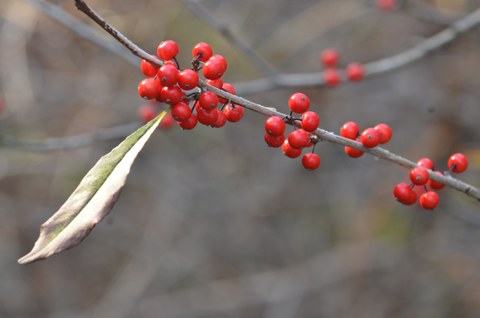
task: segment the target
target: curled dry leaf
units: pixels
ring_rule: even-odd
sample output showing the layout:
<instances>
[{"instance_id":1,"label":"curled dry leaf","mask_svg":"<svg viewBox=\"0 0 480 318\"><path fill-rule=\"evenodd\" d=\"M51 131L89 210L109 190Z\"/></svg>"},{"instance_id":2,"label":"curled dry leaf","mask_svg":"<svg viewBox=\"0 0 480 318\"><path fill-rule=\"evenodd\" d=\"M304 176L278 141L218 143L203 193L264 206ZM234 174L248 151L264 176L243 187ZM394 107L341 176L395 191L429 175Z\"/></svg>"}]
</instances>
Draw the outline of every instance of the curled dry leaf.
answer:
<instances>
[{"instance_id":1,"label":"curled dry leaf","mask_svg":"<svg viewBox=\"0 0 480 318\"><path fill-rule=\"evenodd\" d=\"M109 153L101 158L85 176L72 194L56 213L41 226L39 236L32 250L17 261L21 264L25 264L40 260L68 249L80 243L103 218L110 212L118 198L128 176L131 167L135 159L159 124L167 112L163 112L154 119L133 133Z\"/></svg>"}]
</instances>

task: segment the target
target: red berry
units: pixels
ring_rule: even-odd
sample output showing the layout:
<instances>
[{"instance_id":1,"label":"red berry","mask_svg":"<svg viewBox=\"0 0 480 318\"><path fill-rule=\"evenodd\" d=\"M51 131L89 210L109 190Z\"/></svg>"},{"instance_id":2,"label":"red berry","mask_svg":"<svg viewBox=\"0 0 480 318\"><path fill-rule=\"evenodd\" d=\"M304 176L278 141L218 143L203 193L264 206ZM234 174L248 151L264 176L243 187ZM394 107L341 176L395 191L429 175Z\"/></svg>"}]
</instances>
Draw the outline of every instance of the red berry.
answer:
<instances>
[{"instance_id":1,"label":"red berry","mask_svg":"<svg viewBox=\"0 0 480 318\"><path fill-rule=\"evenodd\" d=\"M265 125L265 131L269 134L274 137L279 136L284 134L286 127L285 123L282 118L281 118L277 116L271 116L266 120Z\"/></svg>"},{"instance_id":2,"label":"red berry","mask_svg":"<svg viewBox=\"0 0 480 318\"><path fill-rule=\"evenodd\" d=\"M179 102L172 107L171 113L173 118L177 121L183 122L184 121L188 120L191 115L191 111L189 106L183 102Z\"/></svg>"},{"instance_id":3,"label":"red berry","mask_svg":"<svg viewBox=\"0 0 480 318\"><path fill-rule=\"evenodd\" d=\"M464 154L460 153L456 153L451 156L450 157L448 161L448 169L454 173L461 173L465 171L466 170L468 166L468 162L467 158Z\"/></svg>"},{"instance_id":4,"label":"red berry","mask_svg":"<svg viewBox=\"0 0 480 318\"><path fill-rule=\"evenodd\" d=\"M161 85L164 86L172 86L176 84L177 83L178 75L178 70L176 66L171 64L163 64L159 69L157 73L158 80L159 80Z\"/></svg>"},{"instance_id":5,"label":"red berry","mask_svg":"<svg viewBox=\"0 0 480 318\"><path fill-rule=\"evenodd\" d=\"M434 189L440 189L444 188L445 185L443 183L439 182L429 179L428 183L431 188ZM444 174L439 171L433 171L437 174L442 175Z\"/></svg>"},{"instance_id":6,"label":"red berry","mask_svg":"<svg viewBox=\"0 0 480 318\"><path fill-rule=\"evenodd\" d=\"M202 108L206 110L211 110L216 108L218 104L218 98L213 92L207 91L201 94L199 99L199 103Z\"/></svg>"},{"instance_id":7,"label":"red berry","mask_svg":"<svg viewBox=\"0 0 480 318\"><path fill-rule=\"evenodd\" d=\"M352 63L347 65L346 70L347 76L350 81L359 81L364 78L364 70L363 65L362 65L358 63Z\"/></svg>"},{"instance_id":8,"label":"red berry","mask_svg":"<svg viewBox=\"0 0 480 318\"><path fill-rule=\"evenodd\" d=\"M425 168L421 167L416 167L410 170L410 180L416 185L424 185L428 182L429 178L429 176L428 172Z\"/></svg>"},{"instance_id":9,"label":"red berry","mask_svg":"<svg viewBox=\"0 0 480 318\"><path fill-rule=\"evenodd\" d=\"M374 128L377 132L380 138L379 141L380 144L385 144L389 142L392 136L392 131L390 127L390 126L387 125L382 123L381 124L377 124Z\"/></svg>"},{"instance_id":10,"label":"red berry","mask_svg":"<svg viewBox=\"0 0 480 318\"><path fill-rule=\"evenodd\" d=\"M363 156L364 152L355 148L349 147L350 146L345 146L344 149L345 152L349 157L354 158L358 158L362 156Z\"/></svg>"},{"instance_id":11,"label":"red berry","mask_svg":"<svg viewBox=\"0 0 480 318\"><path fill-rule=\"evenodd\" d=\"M196 44L192 50L192 55L195 59L197 56L199 61L205 62L213 55L213 51L210 45L204 42L200 42Z\"/></svg>"},{"instance_id":12,"label":"red berry","mask_svg":"<svg viewBox=\"0 0 480 318\"><path fill-rule=\"evenodd\" d=\"M432 191L429 191L424 193L420 196L419 201L420 205L425 209L431 210L435 208L439 203L439 196L436 192Z\"/></svg>"},{"instance_id":13,"label":"red berry","mask_svg":"<svg viewBox=\"0 0 480 318\"><path fill-rule=\"evenodd\" d=\"M298 129L300 130L295 130L289 134L288 141L291 147L297 149L308 147L311 145L310 134L304 130L302 129Z\"/></svg>"},{"instance_id":14,"label":"red berry","mask_svg":"<svg viewBox=\"0 0 480 318\"><path fill-rule=\"evenodd\" d=\"M300 149L292 148L288 142L288 139L285 139L282 145L282 151L284 155L290 158L295 158L299 157L302 152L302 150Z\"/></svg>"},{"instance_id":15,"label":"red berry","mask_svg":"<svg viewBox=\"0 0 480 318\"><path fill-rule=\"evenodd\" d=\"M229 122L237 122L243 118L244 114L244 108L241 106L230 103L224 107L223 111L225 114Z\"/></svg>"},{"instance_id":16,"label":"red berry","mask_svg":"<svg viewBox=\"0 0 480 318\"><path fill-rule=\"evenodd\" d=\"M417 198L417 195L410 186L405 183L399 183L394 187L393 194L396 199L403 204L407 205L411 205L415 203Z\"/></svg>"},{"instance_id":17,"label":"red berry","mask_svg":"<svg viewBox=\"0 0 480 318\"><path fill-rule=\"evenodd\" d=\"M165 40L160 43L157 49L157 55L163 60L170 60L172 59L178 54L179 50L177 43L171 40Z\"/></svg>"},{"instance_id":18,"label":"red berry","mask_svg":"<svg viewBox=\"0 0 480 318\"><path fill-rule=\"evenodd\" d=\"M197 121L201 123L208 126L213 124L217 121L218 115L217 109L210 110L206 110L201 107L196 107L197 115Z\"/></svg>"},{"instance_id":19,"label":"red berry","mask_svg":"<svg viewBox=\"0 0 480 318\"><path fill-rule=\"evenodd\" d=\"M145 60L142 60L141 63L140 67L142 72L145 76L152 77L154 77L157 73L158 67Z\"/></svg>"},{"instance_id":20,"label":"red berry","mask_svg":"<svg viewBox=\"0 0 480 318\"><path fill-rule=\"evenodd\" d=\"M206 81L207 83L208 84L215 87L219 89L221 89L223 85L223 80L220 78L219 78L215 80L211 80L209 79Z\"/></svg>"},{"instance_id":21,"label":"red berry","mask_svg":"<svg viewBox=\"0 0 480 318\"><path fill-rule=\"evenodd\" d=\"M313 153L306 153L302 158L302 164L305 169L309 170L313 170L317 169L320 165L320 158L317 154Z\"/></svg>"},{"instance_id":22,"label":"red berry","mask_svg":"<svg viewBox=\"0 0 480 318\"><path fill-rule=\"evenodd\" d=\"M145 99L149 99L150 100L155 98L158 94L158 85L153 78L146 78L141 81L138 86L138 92L141 97Z\"/></svg>"},{"instance_id":23,"label":"red berry","mask_svg":"<svg viewBox=\"0 0 480 318\"><path fill-rule=\"evenodd\" d=\"M325 67L334 68L337 66L339 59L339 54L336 50L332 49L327 49L321 52L321 60Z\"/></svg>"},{"instance_id":24,"label":"red berry","mask_svg":"<svg viewBox=\"0 0 480 318\"><path fill-rule=\"evenodd\" d=\"M421 167L432 170L434 169L434 163L431 159L427 158L422 158L417 161L417 165L419 165Z\"/></svg>"},{"instance_id":25,"label":"red berry","mask_svg":"<svg viewBox=\"0 0 480 318\"><path fill-rule=\"evenodd\" d=\"M368 148L372 148L377 146L378 145L380 141L380 137L376 129L372 128L367 128L361 133L360 140L363 145Z\"/></svg>"},{"instance_id":26,"label":"red berry","mask_svg":"<svg viewBox=\"0 0 480 318\"><path fill-rule=\"evenodd\" d=\"M178 103L182 100L183 93L179 87L177 86L172 86L170 87L166 86L161 89L160 94L160 98L162 102L172 105L174 105Z\"/></svg>"},{"instance_id":27,"label":"red berry","mask_svg":"<svg viewBox=\"0 0 480 318\"><path fill-rule=\"evenodd\" d=\"M226 123L227 122L227 118L226 116L223 112L218 109L215 109L211 111L213 111L217 112L217 118L215 122L211 124L212 127L217 128L223 127Z\"/></svg>"},{"instance_id":28,"label":"red berry","mask_svg":"<svg viewBox=\"0 0 480 318\"><path fill-rule=\"evenodd\" d=\"M395 9L396 4L396 0L376 0L376 4L379 9L385 11L390 11L394 9Z\"/></svg>"},{"instance_id":29,"label":"red berry","mask_svg":"<svg viewBox=\"0 0 480 318\"><path fill-rule=\"evenodd\" d=\"M301 114L307 111L310 105L310 100L308 96L302 93L295 93L290 96L290 97L288 101L289 108L294 112L300 114Z\"/></svg>"},{"instance_id":30,"label":"red berry","mask_svg":"<svg viewBox=\"0 0 480 318\"><path fill-rule=\"evenodd\" d=\"M228 83L224 83L222 86L222 89L225 91L230 93L234 95L236 94L236 92L232 84ZM227 102L227 99L226 99L219 97L219 102L222 103L222 104Z\"/></svg>"},{"instance_id":31,"label":"red berry","mask_svg":"<svg viewBox=\"0 0 480 318\"><path fill-rule=\"evenodd\" d=\"M354 122L347 122L341 127L340 131L340 135L343 137L354 140L357 139L357 138L359 134L359 126Z\"/></svg>"},{"instance_id":32,"label":"red berry","mask_svg":"<svg viewBox=\"0 0 480 318\"><path fill-rule=\"evenodd\" d=\"M326 69L323 74L324 80L327 86L333 87L337 86L341 83L341 79L339 74L338 71L337 71L333 69Z\"/></svg>"},{"instance_id":33,"label":"red berry","mask_svg":"<svg viewBox=\"0 0 480 318\"><path fill-rule=\"evenodd\" d=\"M139 110L138 114L142 122L146 123L150 121L156 117L157 113L157 111L154 105L150 104L143 104L139 109Z\"/></svg>"},{"instance_id":34,"label":"red berry","mask_svg":"<svg viewBox=\"0 0 480 318\"><path fill-rule=\"evenodd\" d=\"M264 139L267 144L271 147L277 148L282 146L283 143L285 139L285 137L283 134L279 136L276 136L274 137L267 133L264 134Z\"/></svg>"},{"instance_id":35,"label":"red berry","mask_svg":"<svg viewBox=\"0 0 480 318\"><path fill-rule=\"evenodd\" d=\"M205 63L202 69L202 72L205 78L208 79L214 80L218 79L223 76L227 68L227 64L225 58L222 56L218 55L214 55Z\"/></svg>"},{"instance_id":36,"label":"red berry","mask_svg":"<svg viewBox=\"0 0 480 318\"><path fill-rule=\"evenodd\" d=\"M175 121L171 115L171 113L167 113L162 119L159 124L159 129L166 130L171 128L175 123Z\"/></svg>"},{"instance_id":37,"label":"red berry","mask_svg":"<svg viewBox=\"0 0 480 318\"><path fill-rule=\"evenodd\" d=\"M192 130L197 124L197 117L193 114L191 114L189 118L186 120L182 122L179 121L178 124L182 129L187 130Z\"/></svg>"},{"instance_id":38,"label":"red berry","mask_svg":"<svg viewBox=\"0 0 480 318\"><path fill-rule=\"evenodd\" d=\"M301 125L302 129L309 132L313 132L314 131L318 128L320 121L319 117L315 112L311 111L306 111L308 112L303 113L301 117Z\"/></svg>"},{"instance_id":39,"label":"red berry","mask_svg":"<svg viewBox=\"0 0 480 318\"><path fill-rule=\"evenodd\" d=\"M181 88L186 90L190 90L194 88L198 85L199 79L198 74L194 71L190 69L186 69L178 73L178 84Z\"/></svg>"}]
</instances>

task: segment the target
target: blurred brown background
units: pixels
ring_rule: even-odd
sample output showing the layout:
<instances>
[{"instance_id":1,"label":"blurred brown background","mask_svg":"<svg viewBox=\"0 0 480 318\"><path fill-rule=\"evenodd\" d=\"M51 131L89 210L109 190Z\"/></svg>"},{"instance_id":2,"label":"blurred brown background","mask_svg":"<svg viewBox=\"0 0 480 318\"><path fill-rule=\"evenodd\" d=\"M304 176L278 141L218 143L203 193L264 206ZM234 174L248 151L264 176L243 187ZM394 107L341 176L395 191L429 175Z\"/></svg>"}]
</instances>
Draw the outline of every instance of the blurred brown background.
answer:
<instances>
[{"instance_id":1,"label":"blurred brown background","mask_svg":"<svg viewBox=\"0 0 480 318\"><path fill-rule=\"evenodd\" d=\"M15 261L32 248L40 224L58 209L92 165L120 141L99 142L79 149L44 152L21 151L4 145L0 149L0 317L264 317L268 318L319 317L480 317L480 204L452 189L442 189L440 206L433 212L397 204L390 194L395 183L406 181L407 170L366 155L356 161L345 156L342 148L328 143L316 146L323 163L317 172L305 172L299 160L290 160L263 143L263 117L247 111L244 120L219 130L200 126L189 133L177 128L155 134L134 165L126 187L112 212L78 248L26 267ZM143 75L121 58L77 36L23 0L0 1L0 97L6 105L0 120L0 132L31 141L75 135L136 121L138 108L142 103L135 90ZM421 61L394 72L336 88L297 88L277 90L242 96L286 112L288 95L299 90L309 95L325 129L337 132L342 123L353 119L366 128L382 121L391 125L395 134L387 149L413 160L429 155L442 171L449 155L459 150L470 155L470 169L459 178L480 186L480 36L478 28ZM397 11L380 12L371 1L349 0L298 1L284 0L205 0L200 3L282 72L320 72L319 53L330 46L340 51L343 65L352 61L369 62L401 52L480 6L479 0L406 1ZM187 67L192 45L205 40L230 61L226 80L235 83L264 77L255 64L180 1L117 1L89 1L107 20L148 51L154 52L161 39L175 39L181 47L180 63ZM73 7L73 1L51 1L86 23L91 22Z\"/></svg>"}]
</instances>

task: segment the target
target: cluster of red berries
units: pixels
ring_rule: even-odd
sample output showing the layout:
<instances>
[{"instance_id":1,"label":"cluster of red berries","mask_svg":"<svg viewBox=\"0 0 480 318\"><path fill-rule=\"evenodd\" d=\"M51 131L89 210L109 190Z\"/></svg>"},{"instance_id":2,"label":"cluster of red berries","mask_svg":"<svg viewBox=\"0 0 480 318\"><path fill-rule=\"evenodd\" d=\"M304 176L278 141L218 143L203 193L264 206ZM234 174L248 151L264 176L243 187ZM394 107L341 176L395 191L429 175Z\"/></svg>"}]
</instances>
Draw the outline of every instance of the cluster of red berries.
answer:
<instances>
[{"instance_id":1,"label":"cluster of red berries","mask_svg":"<svg viewBox=\"0 0 480 318\"><path fill-rule=\"evenodd\" d=\"M360 127L354 122L350 121L345 123L344 123L340 129L340 134L341 136L349 139L358 141L362 143L364 147L369 148L373 148L381 144L385 144L389 142L392 136L392 129L386 124L382 123L378 124L372 128L368 128L364 130L360 133ZM365 153L362 151L351 147L345 146L344 150L347 155L353 158L357 158L361 157Z\"/></svg>"},{"instance_id":2,"label":"cluster of red berries","mask_svg":"<svg viewBox=\"0 0 480 318\"><path fill-rule=\"evenodd\" d=\"M434 190L440 190L445 186L442 183L429 179L429 175L428 170L431 170L438 174L443 175L442 172L434 170L434 164L432 160L428 158L423 158L417 161L417 167L410 170L410 176L411 184L404 183L400 183L395 186L393 190L394 197L401 203L407 205L411 205L416 202L419 192L414 190L421 190L423 186L424 191L417 200L424 209L434 209L439 203L439 194ZM447 163L448 171L454 173L462 173L468 168L468 161L466 155L459 153L451 155Z\"/></svg>"},{"instance_id":3,"label":"cluster of red berries","mask_svg":"<svg viewBox=\"0 0 480 318\"><path fill-rule=\"evenodd\" d=\"M308 170L316 170L320 165L320 157L313 152L315 144L318 142L318 137L312 134L318 127L320 123L320 117L314 112L308 110L310 106L310 100L308 96L302 93L294 93L289 97L288 104L291 111L289 116L283 118L276 116L272 116L267 119L265 123L265 130L264 139L267 144L271 147L277 148L281 147L284 155L290 158L296 158L301 155L303 148L307 148L313 146L312 151L303 155L302 160L303 167ZM286 122L295 125L295 121L299 123L301 128L294 130L285 138ZM292 113L301 114L300 118L294 118Z\"/></svg>"},{"instance_id":4,"label":"cluster of red berries","mask_svg":"<svg viewBox=\"0 0 480 318\"><path fill-rule=\"evenodd\" d=\"M333 87L338 86L342 81L341 75L338 69L340 58L339 52L332 48L322 51L321 56L321 61L325 68L325 70L323 74L326 85ZM364 69L362 65L358 63L351 63L346 66L345 73L348 80L356 82L364 78L365 74Z\"/></svg>"},{"instance_id":5,"label":"cluster of red berries","mask_svg":"<svg viewBox=\"0 0 480 318\"><path fill-rule=\"evenodd\" d=\"M212 49L209 44L202 42L196 44L192 50L192 68L181 70L175 56L180 52L177 43L171 40L167 40L160 43L157 49L157 58L162 66L155 65L143 59L140 66L142 73L148 77L143 79L138 86L138 92L141 97L169 105L171 117L176 121L179 126L186 130L191 130L199 123L216 128L224 126L227 121L236 122L242 118L244 113L243 107L233 104L209 91L203 91L198 88L199 78L198 73L200 69L208 84L235 95L234 86L221 80L228 66L225 58L219 54L214 55ZM149 104L140 109L141 120L148 121L155 117L158 112L153 105ZM161 127L170 124L162 124L167 116L161 121Z\"/></svg>"}]
</instances>

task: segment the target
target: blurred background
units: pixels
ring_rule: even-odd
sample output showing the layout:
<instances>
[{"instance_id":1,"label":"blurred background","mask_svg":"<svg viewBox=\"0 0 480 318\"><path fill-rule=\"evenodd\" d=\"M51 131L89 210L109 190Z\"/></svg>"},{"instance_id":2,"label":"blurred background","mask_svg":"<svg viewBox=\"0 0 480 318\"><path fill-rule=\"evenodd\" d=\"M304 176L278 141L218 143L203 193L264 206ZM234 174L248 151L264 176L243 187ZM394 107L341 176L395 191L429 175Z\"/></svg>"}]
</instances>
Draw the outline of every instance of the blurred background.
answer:
<instances>
[{"instance_id":1,"label":"blurred background","mask_svg":"<svg viewBox=\"0 0 480 318\"><path fill-rule=\"evenodd\" d=\"M44 261L21 267L16 260L30 250L37 237L39 226L58 209L97 160L122 140L118 138L48 151L47 146L62 139L138 122L138 109L144 102L136 92L142 73L123 58L83 38L39 10L42 1L2 0L0 6L0 131L3 140L0 149L0 317L264 317L268 318L319 317L480 317L480 204L453 189L441 189L439 206L433 211L399 205L390 194L395 184L408 181L408 170L367 155L351 160L338 145L321 143L316 146L323 163L315 173L303 170L300 160L287 159L280 150L267 147L263 140L263 116L247 111L243 121L218 129L200 126L189 132L175 127L156 132L136 161L122 195L111 213L80 246ZM357 84L345 83L337 88L299 87L238 94L287 113L287 98L295 91L307 92L321 118L321 128L337 132L343 123L354 119L363 129L384 121L392 127L395 135L386 148L415 161L426 156L434 160L438 170L445 170L448 157L456 151L469 155L470 169L459 178L480 186L480 35L478 27L420 61L394 71L369 78ZM208 11L218 24L228 27L281 73L321 72L320 51L333 47L341 53L341 67L350 62L370 62L402 52L480 7L480 1L458 0L398 1L396 10L380 11L374 1L348 0L243 0L205 0L195 3ZM203 40L230 61L225 80L236 84L266 77L254 61L221 35L190 3L171 0L87 1L108 21L149 52L154 52L160 40L173 39L180 44L179 64L189 67L191 47ZM103 43L111 43L110 37L74 8L73 1L49 1L103 35Z\"/></svg>"}]
</instances>

